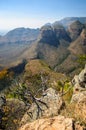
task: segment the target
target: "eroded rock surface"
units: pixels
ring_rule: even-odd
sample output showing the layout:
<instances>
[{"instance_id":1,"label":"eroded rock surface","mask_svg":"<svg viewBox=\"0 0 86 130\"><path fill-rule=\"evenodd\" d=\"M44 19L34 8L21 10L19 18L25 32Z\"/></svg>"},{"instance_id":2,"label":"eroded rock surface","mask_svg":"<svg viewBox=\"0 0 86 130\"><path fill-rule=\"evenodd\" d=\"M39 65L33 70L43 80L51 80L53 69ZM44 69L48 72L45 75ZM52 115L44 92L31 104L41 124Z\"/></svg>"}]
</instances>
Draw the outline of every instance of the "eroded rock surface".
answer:
<instances>
[{"instance_id":1,"label":"eroded rock surface","mask_svg":"<svg viewBox=\"0 0 86 130\"><path fill-rule=\"evenodd\" d=\"M56 91L54 89L50 88L46 90L43 95L40 99L41 102L37 102L40 108L41 108L39 111L37 104L35 103L33 103L29 110L26 112L22 119L21 124L24 124L28 122L29 121L33 121L37 119L37 118L44 117L48 117L56 115L58 115L59 112L63 104L63 103L62 99L58 93L56 93ZM43 104L44 102L46 104ZM43 103L41 103L42 101Z\"/></svg>"},{"instance_id":2,"label":"eroded rock surface","mask_svg":"<svg viewBox=\"0 0 86 130\"><path fill-rule=\"evenodd\" d=\"M86 66L85 64L85 68L81 71L79 75L75 75L72 81L74 88L74 94L81 92L83 93L83 90L85 93L86 89Z\"/></svg>"},{"instance_id":3,"label":"eroded rock surface","mask_svg":"<svg viewBox=\"0 0 86 130\"><path fill-rule=\"evenodd\" d=\"M73 125L73 119L71 118L66 118L63 116L57 116L55 117L49 118L39 119L31 123L28 123L21 127L19 130L74 130Z\"/></svg>"}]
</instances>

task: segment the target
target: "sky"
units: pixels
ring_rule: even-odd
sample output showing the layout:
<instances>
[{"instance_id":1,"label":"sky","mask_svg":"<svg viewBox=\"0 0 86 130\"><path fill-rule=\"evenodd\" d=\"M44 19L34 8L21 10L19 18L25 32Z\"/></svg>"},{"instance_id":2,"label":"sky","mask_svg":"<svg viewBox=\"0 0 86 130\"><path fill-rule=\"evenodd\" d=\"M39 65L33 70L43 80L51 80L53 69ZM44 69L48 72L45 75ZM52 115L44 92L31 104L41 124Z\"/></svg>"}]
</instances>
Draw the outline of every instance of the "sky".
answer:
<instances>
[{"instance_id":1,"label":"sky","mask_svg":"<svg viewBox=\"0 0 86 130\"><path fill-rule=\"evenodd\" d=\"M19 27L25 27L34 28L38 28L45 24L46 23L52 23L61 19L65 17L85 17L86 15L86 0L0 0L0 30L4 31L8 30L6 31Z\"/></svg>"}]
</instances>

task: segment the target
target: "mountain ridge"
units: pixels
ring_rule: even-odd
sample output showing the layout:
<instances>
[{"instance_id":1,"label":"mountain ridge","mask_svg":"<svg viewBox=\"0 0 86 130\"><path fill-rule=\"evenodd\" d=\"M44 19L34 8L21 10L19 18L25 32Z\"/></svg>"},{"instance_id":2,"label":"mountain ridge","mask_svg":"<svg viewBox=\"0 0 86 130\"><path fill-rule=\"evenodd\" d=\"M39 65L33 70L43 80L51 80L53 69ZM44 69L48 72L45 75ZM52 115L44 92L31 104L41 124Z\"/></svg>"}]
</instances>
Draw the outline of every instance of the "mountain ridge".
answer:
<instances>
[{"instance_id":1,"label":"mountain ridge","mask_svg":"<svg viewBox=\"0 0 86 130\"><path fill-rule=\"evenodd\" d=\"M24 44L22 47L21 41L17 46L13 44L13 46L10 42L10 46L11 50L9 52L9 49L5 48L2 55L2 51L1 50L0 57L1 55L0 60L1 65L3 62L6 67L7 62L9 66L18 62L18 63L24 59L28 60L27 61L31 59L40 59L44 60L56 71L60 71L68 73L74 71L77 67L77 57L82 54L86 54L86 35L85 31L86 25L81 23L80 21L74 21L70 26L69 25L67 30L61 23L49 24L44 25L40 30L39 35L38 35L36 40L32 41L32 43L30 44ZM22 30L24 30L24 28L19 29ZM9 35L9 34L10 33L6 34ZM14 50L11 49L13 48ZM15 46L15 50L14 48ZM70 65L69 63L70 61ZM68 67L67 65L68 63Z\"/></svg>"}]
</instances>

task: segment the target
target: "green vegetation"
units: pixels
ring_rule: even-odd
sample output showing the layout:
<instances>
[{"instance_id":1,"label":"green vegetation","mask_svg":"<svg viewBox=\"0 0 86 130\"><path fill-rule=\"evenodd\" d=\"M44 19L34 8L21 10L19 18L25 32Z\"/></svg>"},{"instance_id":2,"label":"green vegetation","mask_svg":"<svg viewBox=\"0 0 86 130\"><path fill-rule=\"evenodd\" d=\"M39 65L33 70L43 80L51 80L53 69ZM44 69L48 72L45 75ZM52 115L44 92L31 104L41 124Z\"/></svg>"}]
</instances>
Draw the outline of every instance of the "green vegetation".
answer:
<instances>
[{"instance_id":1,"label":"green vegetation","mask_svg":"<svg viewBox=\"0 0 86 130\"><path fill-rule=\"evenodd\" d=\"M82 69L85 65L86 63L86 54L82 54L84 55L80 55L78 58L78 61Z\"/></svg>"},{"instance_id":2,"label":"green vegetation","mask_svg":"<svg viewBox=\"0 0 86 130\"><path fill-rule=\"evenodd\" d=\"M64 82L58 81L57 89L58 88L60 89L58 89L62 96L65 102L70 102L73 92L73 87L69 81L68 80Z\"/></svg>"},{"instance_id":3,"label":"green vegetation","mask_svg":"<svg viewBox=\"0 0 86 130\"><path fill-rule=\"evenodd\" d=\"M10 73L6 70L2 70L4 71L0 72L0 80L5 81L5 83L11 83L9 88L8 86L8 88L4 90L4 94L6 95L7 103L4 107L3 105L3 110L4 114L2 120L2 125L5 130L13 130L17 129L19 125L21 120L27 109L29 109L33 102L34 103L37 105L38 109L38 115L39 117L39 113L43 110L40 107L39 102L44 103L42 104L46 106L47 109L47 105L43 102L40 101L40 98L45 90L50 87L54 88L60 95L65 103L65 109L61 110L61 114L67 117L74 117L74 118L76 121L81 120L80 123L84 124L84 122L80 116L75 117L75 113L74 112L75 108L75 104L70 104L71 99L73 92L73 87L71 84L70 79L65 76L65 74L55 72L51 69L49 65L47 65L44 61L35 59L28 62L25 67L25 71L20 75L15 77L15 79L10 82L13 77L13 72L10 72ZM86 56L83 56L83 60L85 57ZM39 97L39 101L38 99Z\"/></svg>"}]
</instances>

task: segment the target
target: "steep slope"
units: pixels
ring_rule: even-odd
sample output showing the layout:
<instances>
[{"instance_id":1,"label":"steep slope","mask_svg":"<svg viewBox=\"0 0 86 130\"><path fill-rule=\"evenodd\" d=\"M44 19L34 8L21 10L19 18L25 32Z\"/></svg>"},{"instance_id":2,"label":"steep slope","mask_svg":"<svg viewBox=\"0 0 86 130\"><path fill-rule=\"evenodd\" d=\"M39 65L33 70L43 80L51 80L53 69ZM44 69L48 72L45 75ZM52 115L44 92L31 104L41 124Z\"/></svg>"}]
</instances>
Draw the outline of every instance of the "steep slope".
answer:
<instances>
[{"instance_id":1,"label":"steep slope","mask_svg":"<svg viewBox=\"0 0 86 130\"><path fill-rule=\"evenodd\" d=\"M13 44L9 43L10 47L9 48L8 44L4 44L4 48L2 44L0 44L0 64L7 67L8 66L14 66L18 64L24 59L28 60L27 61L31 59L41 59L46 61L55 71L59 71L67 73L73 72L78 66L77 59L78 56L82 54L86 54L86 25L81 23L80 21L75 21L67 28L69 29L65 29L61 23L56 22L53 24L46 24L40 29L39 33L38 38L36 36L36 40L32 43L30 40L30 42L28 40L29 36L28 35L24 36L26 35L24 34L28 34L26 30L29 30L27 29L21 28L23 29L19 29L18 36L13 34L16 34L16 29L13 31L9 33L4 37L9 37L9 39L14 41L14 43ZM16 44L19 39L20 36L20 40L17 45L16 47ZM21 30L23 30L23 34L22 32ZM31 42L31 44L28 44L30 43ZM23 43L25 44L20 44ZM32 35L31 33L30 35Z\"/></svg>"},{"instance_id":2,"label":"steep slope","mask_svg":"<svg viewBox=\"0 0 86 130\"><path fill-rule=\"evenodd\" d=\"M81 32L79 36L77 37L79 38L75 38L77 39L72 42L71 43L69 47L68 48L69 52L70 50L70 54L65 60L65 61L61 62L63 63L58 66L54 68L58 71L62 71L68 73L75 73L75 71L79 69L78 68L79 65L77 61L78 57L83 54L86 55L86 29L84 28Z\"/></svg>"},{"instance_id":3,"label":"steep slope","mask_svg":"<svg viewBox=\"0 0 86 130\"><path fill-rule=\"evenodd\" d=\"M65 59L69 53L68 49L67 51L67 47L68 47L71 40L67 33L62 25L56 25L52 26L48 25L50 26L45 26L41 28L41 32L39 38L37 42L38 42L37 51L37 58L46 60L51 66L53 66L57 64L60 64L58 63Z\"/></svg>"},{"instance_id":4,"label":"steep slope","mask_svg":"<svg viewBox=\"0 0 86 130\"><path fill-rule=\"evenodd\" d=\"M73 41L77 39L81 32L84 27L84 25L78 21L73 22L71 25L70 25L68 29L69 33L70 36Z\"/></svg>"},{"instance_id":5,"label":"steep slope","mask_svg":"<svg viewBox=\"0 0 86 130\"><path fill-rule=\"evenodd\" d=\"M71 52L72 53L76 54L74 55L86 54L86 29L83 29L80 36L73 42L71 44L69 48L69 49Z\"/></svg>"}]
</instances>

